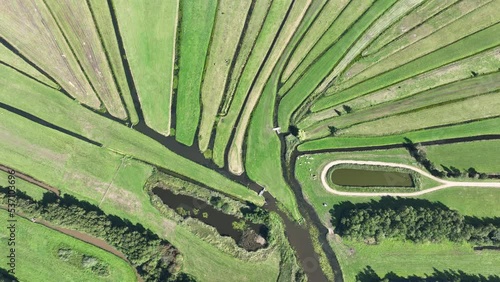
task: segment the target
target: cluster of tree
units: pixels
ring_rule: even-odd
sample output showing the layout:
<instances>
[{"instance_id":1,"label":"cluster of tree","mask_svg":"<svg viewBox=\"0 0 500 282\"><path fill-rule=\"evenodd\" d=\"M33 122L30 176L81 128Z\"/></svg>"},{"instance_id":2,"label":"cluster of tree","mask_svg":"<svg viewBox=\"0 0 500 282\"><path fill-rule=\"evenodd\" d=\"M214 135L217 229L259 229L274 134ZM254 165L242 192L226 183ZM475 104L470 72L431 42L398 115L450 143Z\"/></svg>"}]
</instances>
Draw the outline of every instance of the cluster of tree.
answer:
<instances>
[{"instance_id":1,"label":"cluster of tree","mask_svg":"<svg viewBox=\"0 0 500 282\"><path fill-rule=\"evenodd\" d=\"M374 282L378 281L385 282L434 282L438 281L469 282L500 282L500 277L496 275L485 276L480 274L472 274L466 273L462 271L446 270L442 271L435 269L432 274L427 274L423 277L415 275L408 276L406 277L400 276L392 272L387 273L384 277L380 277L369 265L365 269L356 275L356 281L361 282Z\"/></svg>"},{"instance_id":2,"label":"cluster of tree","mask_svg":"<svg viewBox=\"0 0 500 282\"><path fill-rule=\"evenodd\" d=\"M333 208L341 208L340 212L334 213L333 223L338 234L352 239L377 242L386 238L393 238L418 242L439 242L445 240L456 242L469 242L476 245L500 245L500 224L497 220L493 220L465 217L456 211L451 210L440 204L433 204L424 200L413 200L416 205L405 199L385 199L380 202L373 202L361 204L340 204Z\"/></svg>"},{"instance_id":3,"label":"cluster of tree","mask_svg":"<svg viewBox=\"0 0 500 282\"><path fill-rule=\"evenodd\" d=\"M18 190L16 211L30 217L42 219L57 225L76 230L103 239L125 255L130 263L135 267L144 281L164 281L178 271L180 267L177 261L179 253L175 247L165 240L161 239L155 234L141 226L111 215L106 214L96 206L79 200L66 194L61 198L47 192L41 201L37 201ZM0 188L1 202L4 206L7 202L7 188Z\"/></svg>"},{"instance_id":4,"label":"cluster of tree","mask_svg":"<svg viewBox=\"0 0 500 282\"><path fill-rule=\"evenodd\" d=\"M9 273L6 269L0 268L0 282L14 282L19 280L14 276Z\"/></svg>"},{"instance_id":5,"label":"cluster of tree","mask_svg":"<svg viewBox=\"0 0 500 282\"><path fill-rule=\"evenodd\" d=\"M419 163L423 166L433 175L437 177L451 177L455 178L464 177L484 179L488 178L488 175L485 173L481 173L472 167L464 170L461 170L453 166L448 167L441 164L442 170L437 168L427 157L426 153L423 147L420 143L414 144L409 138L405 138L404 146L409 152L412 157Z\"/></svg>"}]
</instances>

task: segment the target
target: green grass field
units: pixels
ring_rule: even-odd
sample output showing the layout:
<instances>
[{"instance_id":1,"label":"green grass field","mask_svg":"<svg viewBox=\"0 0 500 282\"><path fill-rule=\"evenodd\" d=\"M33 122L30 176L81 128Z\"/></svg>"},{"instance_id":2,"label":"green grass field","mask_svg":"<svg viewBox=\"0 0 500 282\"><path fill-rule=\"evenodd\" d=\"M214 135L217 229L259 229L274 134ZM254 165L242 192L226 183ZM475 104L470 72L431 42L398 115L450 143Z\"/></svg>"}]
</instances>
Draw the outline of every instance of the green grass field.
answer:
<instances>
[{"instance_id":1,"label":"green grass field","mask_svg":"<svg viewBox=\"0 0 500 282\"><path fill-rule=\"evenodd\" d=\"M176 109L176 140L189 146L193 144L198 126L201 108L200 101L200 92L203 75L205 67L205 60L208 50L210 36L215 18L215 14L217 3L214 1L199 1L194 5L192 1L180 0L180 6L181 16L179 40L179 74L178 89Z\"/></svg>"},{"instance_id":2,"label":"green grass field","mask_svg":"<svg viewBox=\"0 0 500 282\"><path fill-rule=\"evenodd\" d=\"M315 89L330 72L333 68L331 67L337 63L362 33L396 1L390 1L376 2L368 9L366 13L355 22L339 40L334 46L336 47L328 49L302 76L284 97L280 103L278 116L279 118L279 125L284 128L288 128L290 119L294 110L307 98L307 95L311 94Z\"/></svg>"},{"instance_id":3,"label":"green grass field","mask_svg":"<svg viewBox=\"0 0 500 282\"><path fill-rule=\"evenodd\" d=\"M38 200L42 200L44 193L48 191L38 186L26 181L19 178L17 178L15 187L28 195L34 199ZM9 174L7 172L1 171L0 172L0 187L5 187L9 186L8 179Z\"/></svg>"},{"instance_id":4,"label":"green grass field","mask_svg":"<svg viewBox=\"0 0 500 282\"><path fill-rule=\"evenodd\" d=\"M0 61L5 64L21 72L22 72L47 85L54 88L60 87L52 81L47 77L31 66L10 50L4 45L0 45Z\"/></svg>"},{"instance_id":5,"label":"green grass field","mask_svg":"<svg viewBox=\"0 0 500 282\"><path fill-rule=\"evenodd\" d=\"M350 70L350 75L351 79L345 83L347 87L354 85L362 81L421 57L477 32L498 22L499 17L489 13L493 9L498 9L498 3L494 1L484 0L475 3L461 2L456 5L451 7L444 12L433 18L421 26L392 42L375 54L365 57L354 64Z\"/></svg>"},{"instance_id":6,"label":"green grass field","mask_svg":"<svg viewBox=\"0 0 500 282\"><path fill-rule=\"evenodd\" d=\"M99 33L101 41L104 47L108 61L111 67L116 84L126 107L131 124L136 125L139 121L138 115L135 108L126 77L124 68L117 40L117 33L114 29L113 22L110 11L110 7L106 1L94 0L88 0L88 4Z\"/></svg>"},{"instance_id":7,"label":"green grass field","mask_svg":"<svg viewBox=\"0 0 500 282\"><path fill-rule=\"evenodd\" d=\"M2 20L1 25L5 27L2 31L2 37L6 39L9 43L31 61L40 67L58 83L70 95L82 103L96 109L101 108L101 103L79 67L76 59L58 27L56 22L43 2L33 2L9 1L2 10ZM27 34L35 34L32 36L24 36Z\"/></svg>"},{"instance_id":8,"label":"green grass field","mask_svg":"<svg viewBox=\"0 0 500 282\"><path fill-rule=\"evenodd\" d=\"M485 251L477 252L473 251L471 245L450 243L428 244L421 245L387 240L378 245L371 246L358 242L344 240L337 238L328 240L341 263L345 281L355 281L354 277L367 266L371 266L379 275L392 271L399 275L421 275L432 272L434 268L441 270L450 269L479 274L500 274L496 266L498 257L495 251ZM306 198L312 205L325 225L331 227L329 210L336 204L346 201L357 203L366 202L379 199L379 197L355 197L339 196L330 194L323 188L318 176L323 166L328 162L339 159L373 160L415 164L403 149L367 152L306 155L299 157L296 167L296 176L300 183ZM480 217L492 217L499 216L499 211L494 208L500 197L500 189L466 188L449 188L416 197L420 199L426 199L430 201L438 201L453 209L457 210L465 215ZM325 208L322 203L328 204Z\"/></svg>"},{"instance_id":9,"label":"green grass field","mask_svg":"<svg viewBox=\"0 0 500 282\"><path fill-rule=\"evenodd\" d=\"M305 120L297 125L310 135L319 131L328 132L327 125L332 125L340 129L388 117L399 115L403 116L405 113L409 113L436 106L451 104L456 101L468 99L477 99L481 95L497 91L500 87L499 79L500 73L499 72L463 80L432 89L401 99L376 105L372 105L368 108L359 110L355 107L356 114L352 115L348 113L331 118L327 118L332 115L328 112L324 114L320 112L310 116L311 121ZM312 124L313 120L317 122L308 128L306 124ZM440 111L445 113L445 110ZM413 123L418 125L418 122Z\"/></svg>"},{"instance_id":10,"label":"green grass field","mask_svg":"<svg viewBox=\"0 0 500 282\"><path fill-rule=\"evenodd\" d=\"M432 160L436 160L436 163L448 166L454 166L463 169L473 167L482 172L493 173L500 173L500 164L495 154L491 154L500 148L500 141L496 140L490 140L488 141L481 141L461 143L443 145L429 146L425 146L425 148L428 158Z\"/></svg>"},{"instance_id":11,"label":"green grass field","mask_svg":"<svg viewBox=\"0 0 500 282\"><path fill-rule=\"evenodd\" d=\"M114 0L113 4L125 48L139 99L146 124L156 131L164 135L169 135L171 127L171 110L175 53L177 25L177 20L179 1L137 1L131 2L120 0Z\"/></svg>"},{"instance_id":12,"label":"green grass field","mask_svg":"<svg viewBox=\"0 0 500 282\"><path fill-rule=\"evenodd\" d=\"M384 73L371 79L366 80L352 87L337 93L318 100L311 108L312 111L317 111L328 108L332 106L347 102L352 99L379 89L385 86L390 85L411 77L415 75L438 67L444 64L450 63L458 59L473 55L484 50L497 46L500 42L492 35L497 33L500 28L499 23L488 28L482 30L469 36L464 39L440 49L427 55ZM473 44L478 41L483 43L480 45Z\"/></svg>"},{"instance_id":13,"label":"green grass field","mask_svg":"<svg viewBox=\"0 0 500 282\"><path fill-rule=\"evenodd\" d=\"M267 15L261 31L253 48L250 56L245 66L228 112L225 116L220 118L217 126L213 152L213 156L214 162L220 166L223 166L225 162L224 157L224 153L230 140L231 134L234 129L239 114L244 104L253 82L258 73L258 71L264 62L267 51L271 46L274 39L290 5L291 1L277 1L273 2Z\"/></svg>"},{"instance_id":14,"label":"green grass field","mask_svg":"<svg viewBox=\"0 0 500 282\"><path fill-rule=\"evenodd\" d=\"M95 24L92 17L91 12L87 4L83 0L76 3L68 0L60 1L47 0L45 2L56 21L71 49L90 83L109 113L118 118L123 120L128 117L113 79L112 73L109 65ZM72 16L79 13L79 17Z\"/></svg>"},{"instance_id":15,"label":"green grass field","mask_svg":"<svg viewBox=\"0 0 500 282\"><path fill-rule=\"evenodd\" d=\"M310 281L332 280L338 269L333 260L329 268L325 258L332 250L338 257L345 281L354 281L357 274L369 267L382 276L391 271L400 276L431 274L435 269L498 275L499 254L491 251L473 251L470 245L445 243L420 245L388 240L374 247L333 235L318 234L322 224L331 228L331 207L342 202L360 203L380 198L330 195L319 179L323 167L332 160L384 161L430 168L427 160L439 170L476 168L478 181L496 181L492 175L500 174L498 156L500 141L500 13L500 1L352 0L247 0L97 1L14 0L4 2L0 14L0 163L60 190L61 194L75 197L129 222L138 223L169 242L181 253L180 272L193 276L198 281L301 281L302 274ZM187 221L168 218L144 187L160 171L271 211L271 247L266 254L230 252ZM54 252L53 231L27 221L22 249L28 265L20 275L20 281L51 280L45 270L38 279L32 275L37 256L48 254L39 261L60 266L60 279L72 281L100 281L85 270L70 271L80 256L66 264L49 255ZM462 183L416 197L430 201L437 201L470 217L500 217L497 204L500 199L500 189L475 187ZM112 274L101 281L135 281L134 273L118 258L109 258ZM19 179L18 188L38 200L48 196L43 188ZM417 188L423 190L439 186L438 181L413 174ZM408 139L418 145L411 155L402 145ZM459 178L445 176L447 181L477 181L462 174ZM333 187L338 190L370 191L376 188ZM59 233L62 242L77 245L76 240ZM0 185L6 185L7 173L0 172ZM107 255L88 248L108 263ZM258 196L260 185L270 193ZM314 269L308 265L311 259L321 267ZM284 241L288 235L295 254ZM258 211L249 216L266 217ZM399 188L389 187L383 191L392 192Z\"/></svg>"},{"instance_id":16,"label":"green grass field","mask_svg":"<svg viewBox=\"0 0 500 282\"><path fill-rule=\"evenodd\" d=\"M208 149L209 141L219 108L225 97L225 93L228 76L242 35L243 29L251 3L250 1L242 1L220 0L218 2L215 22L211 38L211 42L206 61L206 66L201 91L202 110L198 136L200 150L203 152Z\"/></svg>"},{"instance_id":17,"label":"green grass field","mask_svg":"<svg viewBox=\"0 0 500 282\"><path fill-rule=\"evenodd\" d=\"M16 244L15 248L16 252L16 266L15 277L21 281L52 281L56 276L58 280L69 281L136 281L136 277L133 269L126 261L110 253L99 248L49 228L20 217L16 217ZM58 257L58 250L61 248L69 248L77 252L88 256L92 256L106 263L110 272L108 276L99 276L86 269L81 266L71 264L62 260ZM0 236L0 240L7 255L7 233L3 231ZM9 215L6 210L0 209L0 219L6 223ZM2 268L8 268L6 256L2 256L1 260ZM39 267L42 266L58 266L56 267Z\"/></svg>"}]
</instances>

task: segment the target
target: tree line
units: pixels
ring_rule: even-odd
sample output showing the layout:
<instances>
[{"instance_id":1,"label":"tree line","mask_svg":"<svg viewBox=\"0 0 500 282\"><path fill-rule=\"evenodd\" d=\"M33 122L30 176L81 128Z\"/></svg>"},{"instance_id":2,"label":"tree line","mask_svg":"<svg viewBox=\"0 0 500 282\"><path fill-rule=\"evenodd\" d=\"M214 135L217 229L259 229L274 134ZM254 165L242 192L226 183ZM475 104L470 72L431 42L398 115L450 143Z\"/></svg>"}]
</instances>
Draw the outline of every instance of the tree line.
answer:
<instances>
[{"instance_id":1,"label":"tree line","mask_svg":"<svg viewBox=\"0 0 500 282\"><path fill-rule=\"evenodd\" d=\"M448 166L441 165L442 169L437 168L427 157L426 153L423 147L420 143L413 143L410 139L406 138L403 145L408 151L412 157L428 171L434 176L442 178L445 177L450 177L457 178L462 177L485 179L489 177L489 175L483 172L478 172L475 168L471 167L467 169L461 170L453 166L446 167Z\"/></svg>"},{"instance_id":2,"label":"tree line","mask_svg":"<svg viewBox=\"0 0 500 282\"><path fill-rule=\"evenodd\" d=\"M165 281L173 278L173 274L178 272L180 268L179 261L180 255L179 251L167 241L158 237L157 235L138 224L133 224L128 221L112 215L106 214L96 206L77 199L67 194L60 198L50 193L45 193L42 201L36 201L18 189L16 197L16 212L37 219L42 219L56 225L86 233L104 240L125 255L127 259L135 268L144 281ZM0 203L6 206L8 189L0 187Z\"/></svg>"},{"instance_id":3,"label":"tree line","mask_svg":"<svg viewBox=\"0 0 500 282\"><path fill-rule=\"evenodd\" d=\"M420 243L425 242L440 242L446 240L454 242L467 242L477 245L491 245L496 246L500 245L500 223L498 218L490 220L463 216L459 212L449 209L441 204L436 204L423 200L384 197L380 202L374 201L360 204L342 203L334 207L333 214L333 223L336 233L347 238L364 241L370 243L377 243L386 238L392 238L411 241Z\"/></svg>"},{"instance_id":4,"label":"tree line","mask_svg":"<svg viewBox=\"0 0 500 282\"><path fill-rule=\"evenodd\" d=\"M491 275L487 276L480 274L473 274L458 270L438 270L434 268L433 273L423 275L425 276L411 275L406 277L398 275L394 272L390 272L381 277L369 265L355 276L357 282L378 282L376 281L385 282L434 282L438 281L469 282L500 282L500 277L496 275Z\"/></svg>"}]
</instances>

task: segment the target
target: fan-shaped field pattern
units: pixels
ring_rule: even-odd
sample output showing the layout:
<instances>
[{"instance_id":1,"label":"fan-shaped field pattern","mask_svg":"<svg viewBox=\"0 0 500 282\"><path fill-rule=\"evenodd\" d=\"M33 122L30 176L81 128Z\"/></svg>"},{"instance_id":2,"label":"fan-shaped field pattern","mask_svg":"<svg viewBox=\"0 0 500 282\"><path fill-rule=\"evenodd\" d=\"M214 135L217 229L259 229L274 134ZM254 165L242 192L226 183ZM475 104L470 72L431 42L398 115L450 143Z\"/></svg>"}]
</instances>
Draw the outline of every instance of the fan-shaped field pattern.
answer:
<instances>
[{"instance_id":1,"label":"fan-shaped field pattern","mask_svg":"<svg viewBox=\"0 0 500 282\"><path fill-rule=\"evenodd\" d=\"M302 225L284 221L287 228L299 228L309 236L299 238L287 229L300 264L310 281L324 279L342 281L342 265L337 262L331 244L325 237L324 214L304 198L312 194L302 192L319 168L310 168L307 180L304 167L297 176L294 170L300 155L307 154L366 152L395 149L400 154L407 140L429 146L428 155L438 163L467 169L467 162L453 155L460 151L479 169L494 176L498 169L493 160L500 136L500 0L153 0L149 1L105 0L0 0L0 165L12 168L132 222L140 223L172 242L186 258L183 271L203 281L225 280L284 281L298 273L285 248L277 247L264 259L241 260L181 223L166 217L156 209L143 187L149 176L157 172L167 173L234 198L289 217ZM313 270L303 257L311 253L319 267ZM220 270L225 264L234 268L225 272ZM397 157L406 162L411 156ZM309 165L308 158L298 162ZM205 252L211 257L195 255Z\"/></svg>"}]
</instances>

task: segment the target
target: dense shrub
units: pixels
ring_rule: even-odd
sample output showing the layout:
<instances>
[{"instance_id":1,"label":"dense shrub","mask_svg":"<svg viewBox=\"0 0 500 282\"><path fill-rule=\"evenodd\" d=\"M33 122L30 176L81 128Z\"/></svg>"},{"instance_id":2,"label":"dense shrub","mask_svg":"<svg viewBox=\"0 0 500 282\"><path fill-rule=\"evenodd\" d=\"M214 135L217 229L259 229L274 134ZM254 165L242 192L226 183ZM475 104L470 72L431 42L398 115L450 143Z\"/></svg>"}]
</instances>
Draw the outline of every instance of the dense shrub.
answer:
<instances>
[{"instance_id":1,"label":"dense shrub","mask_svg":"<svg viewBox=\"0 0 500 282\"><path fill-rule=\"evenodd\" d=\"M41 201L36 201L18 190L16 211L31 217L43 219L56 225L80 231L102 239L124 254L145 281L158 281L169 277L180 269L176 262L178 251L169 242L161 239L155 234L139 225L135 225L114 216L105 214L97 207L88 203L80 201L68 195L61 198L46 197ZM9 191L5 188L0 188L1 203L5 205L7 201L6 193Z\"/></svg>"},{"instance_id":2,"label":"dense shrub","mask_svg":"<svg viewBox=\"0 0 500 282\"><path fill-rule=\"evenodd\" d=\"M333 223L338 234L352 239L363 240L370 242L377 242L386 238L393 238L421 242L439 242L445 240L456 242L464 241L479 245L483 244L500 245L500 226L498 222L465 217L456 211L447 208L441 205L435 205L431 204L425 205L426 201L398 199L385 199L380 202L373 202L361 204L341 204L334 208L340 211L332 210L334 217Z\"/></svg>"}]
</instances>

